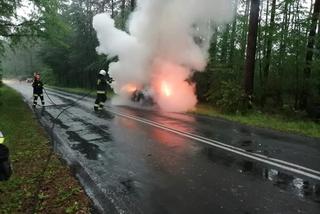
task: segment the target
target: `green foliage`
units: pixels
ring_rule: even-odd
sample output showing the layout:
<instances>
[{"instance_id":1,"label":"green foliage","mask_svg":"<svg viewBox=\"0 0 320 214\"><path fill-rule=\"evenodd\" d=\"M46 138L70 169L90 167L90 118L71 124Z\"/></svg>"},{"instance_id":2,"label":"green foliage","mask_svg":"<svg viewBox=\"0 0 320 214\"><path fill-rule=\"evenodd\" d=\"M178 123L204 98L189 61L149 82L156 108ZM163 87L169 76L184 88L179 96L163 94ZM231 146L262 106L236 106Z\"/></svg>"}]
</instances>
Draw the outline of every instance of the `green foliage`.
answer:
<instances>
[{"instance_id":1,"label":"green foliage","mask_svg":"<svg viewBox=\"0 0 320 214\"><path fill-rule=\"evenodd\" d=\"M131 12L129 0L113 1L99 0L95 1L33 0L37 12L31 19L29 30L14 30L21 28L7 27L0 20L0 34L5 31L16 32L15 35L25 35L21 32L35 36L41 36L42 40L37 39L34 44L25 38L21 39L19 44L15 43L15 48L11 50L12 45L7 42L3 43L6 51L3 61L4 75L9 76L29 76L37 70L43 73L43 77L48 83L68 87L94 88L97 71L103 69L107 70L110 62L106 60L106 56L98 56L95 49L98 44L95 32L92 27L92 17L98 13L113 10L116 26L121 29L125 29L125 24ZM271 17L272 1L262 1L261 6L256 59L254 97L255 107L265 110L276 112L286 106L293 110L298 109L304 85L308 85L308 95L312 102L318 102L320 94L320 35L318 29L310 78L306 79L304 73L308 36L311 24L311 5L302 1L282 0L276 1L274 24L271 25ZM242 88L244 68L244 63L248 29L249 0L245 1L239 1L235 16L235 21L224 26L215 26L214 33L209 51L209 63L205 71L194 75L193 79L196 83L196 93L200 102L206 102L227 110L229 106L239 106L237 110L231 108L227 111L241 110L243 105L233 105L242 99ZM0 14L8 18L13 17L20 1L1 1L2 10ZM270 40L272 45L271 56L267 57L268 44ZM264 69L269 62L269 69Z\"/></svg>"},{"instance_id":2,"label":"green foliage","mask_svg":"<svg viewBox=\"0 0 320 214\"><path fill-rule=\"evenodd\" d=\"M41 68L43 67L41 60L38 55L41 47L41 41L30 40L25 38L26 39L21 39L21 41L13 47L11 47L8 45L5 46L5 51L2 57L2 62L1 67L4 71L4 75L8 77L14 77L21 78L32 77L34 72L41 72Z\"/></svg>"},{"instance_id":3,"label":"green foliage","mask_svg":"<svg viewBox=\"0 0 320 214\"><path fill-rule=\"evenodd\" d=\"M269 128L275 130L284 131L286 132L300 134L313 137L320 137L320 124L313 121L309 119L303 118L302 120L300 116L293 117L285 116L277 114L266 114L259 111L251 111L244 114L237 114L231 113L227 114L223 113L218 109L206 104L202 104L197 106L197 108L192 112L195 113L226 119L248 125L253 126L265 128Z\"/></svg>"},{"instance_id":4,"label":"green foliage","mask_svg":"<svg viewBox=\"0 0 320 214\"><path fill-rule=\"evenodd\" d=\"M49 16L51 20L53 16L57 11L57 7L59 0L49 0L51 1L43 0L15 0L5 1L1 0L0 3L0 18L0 53L2 52L6 41L10 40L14 44L18 43L22 39L27 37L31 38L33 37L44 36L44 30L48 24L52 26L53 22L47 23ZM19 16L17 12L18 9L23 7L25 4L29 5L30 15L26 16Z\"/></svg>"},{"instance_id":5,"label":"green foliage","mask_svg":"<svg viewBox=\"0 0 320 214\"><path fill-rule=\"evenodd\" d=\"M52 69L48 67L44 67L41 71L42 81L45 83L43 84L50 85L55 85L57 84L55 75Z\"/></svg>"},{"instance_id":6,"label":"green foliage","mask_svg":"<svg viewBox=\"0 0 320 214\"><path fill-rule=\"evenodd\" d=\"M259 23L257 48L254 78L254 101L255 107L271 112L276 112L280 110L285 106L289 106L292 111L298 108L302 98L303 86L307 84L307 89L310 102L318 102L320 95L320 65L319 61L320 57L320 31L318 31L311 70L311 74L310 78L305 78L306 57L308 34L311 24L311 15L310 4L305 2L288 0L276 1L274 26L271 28L271 15L272 1L261 1L260 14L261 19ZM239 5L237 10L236 21L226 26L217 26L216 30L211 42L211 46L209 50L209 63L204 73L195 74L194 79L197 84L197 96L201 102L207 102L215 106L219 106L224 110L241 100L242 92L236 93L237 89L241 88L243 82L244 72L244 63L247 39L249 7L245 7L249 1L238 1ZM268 42L271 42L271 55L269 59L267 56ZM265 69L268 62L270 64L269 68ZM233 111L236 109L229 109Z\"/></svg>"},{"instance_id":7,"label":"green foliage","mask_svg":"<svg viewBox=\"0 0 320 214\"><path fill-rule=\"evenodd\" d=\"M242 89L243 88L233 82L229 81L227 82L222 82L221 87L221 97L216 101L217 106L225 112L231 113L238 112L238 111L243 112L248 109L246 104L245 106L245 95Z\"/></svg>"}]
</instances>

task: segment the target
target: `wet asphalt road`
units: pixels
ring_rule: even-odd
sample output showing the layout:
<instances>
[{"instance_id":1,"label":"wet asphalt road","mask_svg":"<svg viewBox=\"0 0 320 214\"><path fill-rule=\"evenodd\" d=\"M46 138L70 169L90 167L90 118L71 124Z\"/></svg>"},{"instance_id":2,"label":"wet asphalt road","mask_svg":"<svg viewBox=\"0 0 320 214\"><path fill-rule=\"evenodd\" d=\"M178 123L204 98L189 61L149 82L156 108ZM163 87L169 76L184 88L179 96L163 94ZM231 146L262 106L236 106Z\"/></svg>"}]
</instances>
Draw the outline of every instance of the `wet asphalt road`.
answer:
<instances>
[{"instance_id":1,"label":"wet asphalt road","mask_svg":"<svg viewBox=\"0 0 320 214\"><path fill-rule=\"evenodd\" d=\"M54 131L56 149L67 162L73 167L78 178L97 207L97 211L108 213L145 213L149 214L184 213L312 213L320 213L320 140L244 126L218 119L182 114L167 113L130 107L109 105L104 112L97 114L92 111L94 99L84 98L57 119ZM48 89L48 93L56 107L45 96L47 107L43 109L38 107L35 112L44 125L50 127L56 116L69 104L80 96ZM6 83L21 93L27 102L31 102L32 97L30 85L11 81Z\"/></svg>"}]
</instances>

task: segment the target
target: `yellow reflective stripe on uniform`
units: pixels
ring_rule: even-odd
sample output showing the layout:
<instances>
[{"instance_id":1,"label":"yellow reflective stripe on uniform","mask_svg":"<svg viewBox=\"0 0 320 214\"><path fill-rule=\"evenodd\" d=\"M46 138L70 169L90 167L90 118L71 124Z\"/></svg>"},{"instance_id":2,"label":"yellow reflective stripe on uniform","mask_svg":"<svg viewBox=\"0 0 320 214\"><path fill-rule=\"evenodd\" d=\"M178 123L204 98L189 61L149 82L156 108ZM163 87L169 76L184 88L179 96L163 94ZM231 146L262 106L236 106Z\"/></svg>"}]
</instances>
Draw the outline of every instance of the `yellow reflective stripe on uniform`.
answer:
<instances>
[{"instance_id":1,"label":"yellow reflective stripe on uniform","mask_svg":"<svg viewBox=\"0 0 320 214\"><path fill-rule=\"evenodd\" d=\"M1 131L0 132L0 144L3 144L5 139Z\"/></svg>"},{"instance_id":2,"label":"yellow reflective stripe on uniform","mask_svg":"<svg viewBox=\"0 0 320 214\"><path fill-rule=\"evenodd\" d=\"M98 78L97 85L99 85L101 81L100 78L99 80Z\"/></svg>"},{"instance_id":3,"label":"yellow reflective stripe on uniform","mask_svg":"<svg viewBox=\"0 0 320 214\"><path fill-rule=\"evenodd\" d=\"M98 90L97 93L98 94L105 94L107 92Z\"/></svg>"}]
</instances>

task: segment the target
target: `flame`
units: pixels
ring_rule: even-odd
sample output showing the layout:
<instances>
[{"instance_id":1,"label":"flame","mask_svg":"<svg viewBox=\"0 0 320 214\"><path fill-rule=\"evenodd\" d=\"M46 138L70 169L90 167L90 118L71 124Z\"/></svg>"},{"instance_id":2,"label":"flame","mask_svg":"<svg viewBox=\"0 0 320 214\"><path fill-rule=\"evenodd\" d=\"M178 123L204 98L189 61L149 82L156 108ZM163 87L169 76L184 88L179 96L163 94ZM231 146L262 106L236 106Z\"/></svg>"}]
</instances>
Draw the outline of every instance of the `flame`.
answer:
<instances>
[{"instance_id":1,"label":"flame","mask_svg":"<svg viewBox=\"0 0 320 214\"><path fill-rule=\"evenodd\" d=\"M166 81L162 81L161 88L162 93L166 96L169 97L172 95L172 92L170 87L169 86Z\"/></svg>"},{"instance_id":2,"label":"flame","mask_svg":"<svg viewBox=\"0 0 320 214\"><path fill-rule=\"evenodd\" d=\"M131 84L126 84L128 85L123 86L121 90L129 93L132 93L137 90L137 87L135 85Z\"/></svg>"}]
</instances>

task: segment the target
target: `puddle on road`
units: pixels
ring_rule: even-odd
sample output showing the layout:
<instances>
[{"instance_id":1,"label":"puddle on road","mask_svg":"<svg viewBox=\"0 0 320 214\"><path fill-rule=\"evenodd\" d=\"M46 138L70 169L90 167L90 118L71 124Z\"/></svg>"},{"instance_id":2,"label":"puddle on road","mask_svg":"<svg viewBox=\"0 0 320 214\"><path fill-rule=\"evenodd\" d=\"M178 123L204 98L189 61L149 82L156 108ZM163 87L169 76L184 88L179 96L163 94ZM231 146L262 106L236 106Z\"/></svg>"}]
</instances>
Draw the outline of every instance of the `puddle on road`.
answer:
<instances>
[{"instance_id":1,"label":"puddle on road","mask_svg":"<svg viewBox=\"0 0 320 214\"><path fill-rule=\"evenodd\" d=\"M305 199L311 200L317 203L320 203L320 183L310 180L304 179L276 169L275 168L267 167L263 164L251 161L238 158L232 155L220 152L215 149L207 147L202 151L210 161L221 164L228 167L233 168L242 174L249 176L253 176L266 181L271 182L274 186L278 187L281 191L290 192L299 197Z\"/></svg>"},{"instance_id":2,"label":"puddle on road","mask_svg":"<svg viewBox=\"0 0 320 214\"><path fill-rule=\"evenodd\" d=\"M101 136L106 141L112 141L112 138L110 133L109 132L109 127L105 125L94 125L90 123L83 119L79 118L74 118L73 121L77 122L81 122L89 131Z\"/></svg>"},{"instance_id":3,"label":"puddle on road","mask_svg":"<svg viewBox=\"0 0 320 214\"><path fill-rule=\"evenodd\" d=\"M245 138L243 139L236 139L230 144L232 145L243 149L248 152L253 152L258 154L262 154L266 156L268 156L276 154L280 154L282 151L278 148L272 149L265 145L260 143L258 143L254 140L250 138Z\"/></svg>"},{"instance_id":4,"label":"puddle on road","mask_svg":"<svg viewBox=\"0 0 320 214\"><path fill-rule=\"evenodd\" d=\"M105 119L113 119L114 117L114 115L107 111L102 111L95 114L99 117L101 117ZM55 95L55 96L60 98L63 101L67 103L74 103L74 100L73 99L69 99L62 95L56 94ZM91 111L80 106L78 106L78 107L87 112L90 112L91 114ZM92 108L92 112L94 112L93 110L93 106Z\"/></svg>"},{"instance_id":5,"label":"puddle on road","mask_svg":"<svg viewBox=\"0 0 320 214\"><path fill-rule=\"evenodd\" d=\"M80 153L84 154L85 157L90 160L97 160L100 153L103 151L98 148L100 147L96 145L88 142L88 141L80 136L75 132L69 131L65 132L67 133L69 137L67 138L72 142L77 142L77 144L71 145L72 149L79 151Z\"/></svg>"},{"instance_id":6,"label":"puddle on road","mask_svg":"<svg viewBox=\"0 0 320 214\"><path fill-rule=\"evenodd\" d=\"M62 129L68 129L69 127L69 126L64 124L61 119L58 118L58 119L46 111L45 110L42 112L42 116L48 116L49 120L53 123L55 123L55 125L59 125Z\"/></svg>"}]
</instances>

